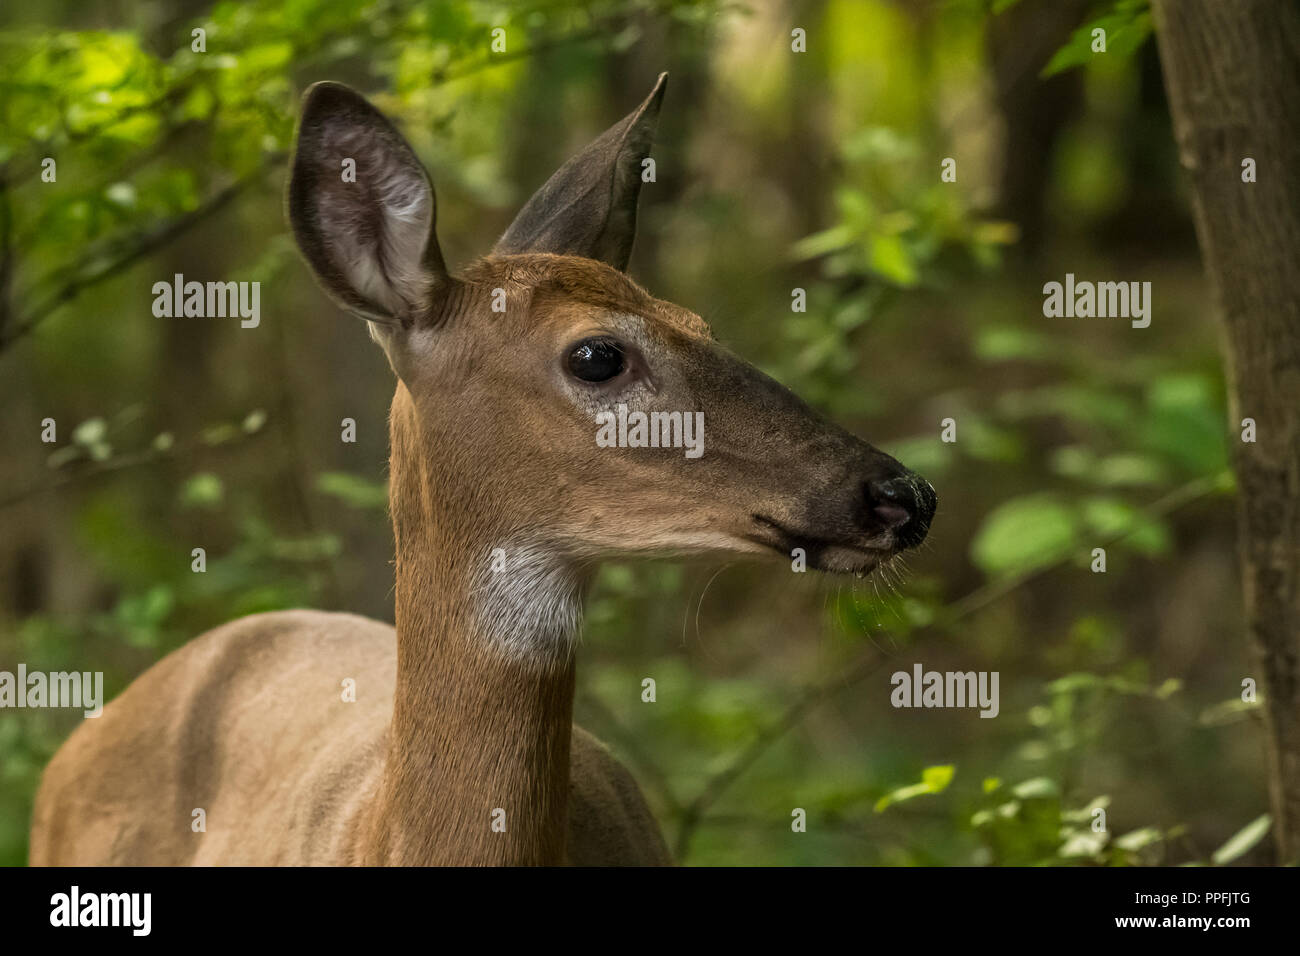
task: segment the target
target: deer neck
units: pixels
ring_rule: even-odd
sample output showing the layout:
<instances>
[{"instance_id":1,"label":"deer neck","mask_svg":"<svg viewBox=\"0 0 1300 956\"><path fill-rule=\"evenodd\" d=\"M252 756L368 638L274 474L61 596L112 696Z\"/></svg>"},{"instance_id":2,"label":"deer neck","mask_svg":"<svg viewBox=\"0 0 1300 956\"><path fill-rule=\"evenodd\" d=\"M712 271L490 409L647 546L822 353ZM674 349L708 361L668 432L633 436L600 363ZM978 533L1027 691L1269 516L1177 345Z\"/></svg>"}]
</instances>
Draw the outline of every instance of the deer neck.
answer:
<instances>
[{"instance_id":1,"label":"deer neck","mask_svg":"<svg viewBox=\"0 0 1300 956\"><path fill-rule=\"evenodd\" d=\"M429 475L430 445L404 386L399 385L393 408L390 504L395 528L397 659L396 692L385 769L363 834L362 861L391 864L558 864L564 861L575 670L574 657L582 584L574 570L536 545L518 541L465 507L472 495L461 496L445 475Z\"/></svg>"}]
</instances>

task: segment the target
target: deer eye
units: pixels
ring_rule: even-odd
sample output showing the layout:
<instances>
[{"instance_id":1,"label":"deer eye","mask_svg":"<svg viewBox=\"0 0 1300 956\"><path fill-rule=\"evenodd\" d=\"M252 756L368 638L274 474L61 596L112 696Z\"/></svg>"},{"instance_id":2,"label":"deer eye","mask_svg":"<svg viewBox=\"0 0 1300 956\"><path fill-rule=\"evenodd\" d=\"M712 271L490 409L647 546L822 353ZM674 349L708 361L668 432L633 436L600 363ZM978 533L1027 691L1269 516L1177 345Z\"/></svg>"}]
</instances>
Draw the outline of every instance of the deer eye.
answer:
<instances>
[{"instance_id":1,"label":"deer eye","mask_svg":"<svg viewBox=\"0 0 1300 956\"><path fill-rule=\"evenodd\" d=\"M568 370L577 378L585 382L598 383L609 381L621 373L626 367L627 363L621 347L613 341L602 339L592 339L579 343L568 356Z\"/></svg>"}]
</instances>

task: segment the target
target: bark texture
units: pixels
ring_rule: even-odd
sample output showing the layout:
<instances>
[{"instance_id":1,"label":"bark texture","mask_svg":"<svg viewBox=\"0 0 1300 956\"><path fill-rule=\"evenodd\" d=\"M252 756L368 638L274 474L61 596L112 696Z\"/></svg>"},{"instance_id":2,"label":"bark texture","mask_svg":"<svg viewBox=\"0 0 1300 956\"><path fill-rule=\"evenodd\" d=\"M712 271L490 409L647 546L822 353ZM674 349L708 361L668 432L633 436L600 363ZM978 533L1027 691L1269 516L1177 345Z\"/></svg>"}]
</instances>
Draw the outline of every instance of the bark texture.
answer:
<instances>
[{"instance_id":1,"label":"bark texture","mask_svg":"<svg viewBox=\"0 0 1300 956\"><path fill-rule=\"evenodd\" d=\"M1260 675L1268 740L1271 802L1279 857L1284 863L1300 860L1300 3L1289 0L1153 0L1157 37L1182 165L1190 178L1198 239L1223 325L1232 407L1231 451L1239 485L1240 548L1247 622ZM1239 423L1249 417L1257 423L1257 442L1242 442ZM1243 182L1243 159L1255 160L1257 182Z\"/></svg>"}]
</instances>

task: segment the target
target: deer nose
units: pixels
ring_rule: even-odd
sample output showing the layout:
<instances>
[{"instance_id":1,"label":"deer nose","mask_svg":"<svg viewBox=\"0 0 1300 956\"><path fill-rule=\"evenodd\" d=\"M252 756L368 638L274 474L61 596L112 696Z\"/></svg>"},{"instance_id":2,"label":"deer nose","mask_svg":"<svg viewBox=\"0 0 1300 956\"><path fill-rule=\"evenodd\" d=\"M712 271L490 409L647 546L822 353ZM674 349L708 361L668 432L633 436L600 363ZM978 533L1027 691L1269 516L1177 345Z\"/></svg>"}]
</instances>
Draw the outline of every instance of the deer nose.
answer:
<instances>
[{"instance_id":1,"label":"deer nose","mask_svg":"<svg viewBox=\"0 0 1300 956\"><path fill-rule=\"evenodd\" d=\"M893 532L895 541L900 549L914 548L922 542L927 535L937 504L937 496L932 486L919 476L908 474L876 479L867 482L864 489L869 521Z\"/></svg>"}]
</instances>

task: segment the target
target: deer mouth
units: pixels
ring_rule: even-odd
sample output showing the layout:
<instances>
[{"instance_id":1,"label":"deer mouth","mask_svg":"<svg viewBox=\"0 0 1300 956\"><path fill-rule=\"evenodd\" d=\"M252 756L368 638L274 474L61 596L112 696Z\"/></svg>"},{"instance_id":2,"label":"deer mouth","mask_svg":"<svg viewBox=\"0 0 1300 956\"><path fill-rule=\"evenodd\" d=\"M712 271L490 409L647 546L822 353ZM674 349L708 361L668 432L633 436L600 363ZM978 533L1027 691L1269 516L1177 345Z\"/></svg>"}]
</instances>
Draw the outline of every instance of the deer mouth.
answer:
<instances>
[{"instance_id":1,"label":"deer mouth","mask_svg":"<svg viewBox=\"0 0 1300 956\"><path fill-rule=\"evenodd\" d=\"M841 537L825 537L789 528L762 514L752 514L758 531L746 536L749 540L769 548L787 558L791 557L794 549L802 549L809 566L825 572L864 576L897 553L898 547L878 544L881 535L858 539L848 539Z\"/></svg>"}]
</instances>

